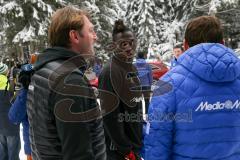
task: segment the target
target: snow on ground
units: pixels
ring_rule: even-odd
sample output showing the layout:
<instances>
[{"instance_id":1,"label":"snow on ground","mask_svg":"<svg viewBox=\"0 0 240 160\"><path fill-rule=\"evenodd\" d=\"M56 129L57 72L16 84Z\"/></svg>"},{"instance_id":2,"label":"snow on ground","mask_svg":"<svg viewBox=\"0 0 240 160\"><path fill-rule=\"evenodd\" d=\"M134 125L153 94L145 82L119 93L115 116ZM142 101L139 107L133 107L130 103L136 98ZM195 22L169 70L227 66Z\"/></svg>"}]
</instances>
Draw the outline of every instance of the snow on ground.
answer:
<instances>
[{"instance_id":1,"label":"snow on ground","mask_svg":"<svg viewBox=\"0 0 240 160\"><path fill-rule=\"evenodd\" d=\"M23 129L21 124L20 129L20 134L21 142L21 146L20 155L19 153L20 160L26 160L26 156L24 152L24 148L23 135Z\"/></svg>"}]
</instances>

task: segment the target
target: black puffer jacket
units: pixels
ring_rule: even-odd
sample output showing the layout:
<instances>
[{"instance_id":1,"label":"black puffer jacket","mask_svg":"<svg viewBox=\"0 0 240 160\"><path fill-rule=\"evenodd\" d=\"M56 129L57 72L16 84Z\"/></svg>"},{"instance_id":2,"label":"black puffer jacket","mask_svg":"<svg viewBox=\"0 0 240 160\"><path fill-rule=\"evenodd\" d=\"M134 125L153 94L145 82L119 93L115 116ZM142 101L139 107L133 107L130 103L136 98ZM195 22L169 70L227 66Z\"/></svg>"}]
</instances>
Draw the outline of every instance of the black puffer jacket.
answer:
<instances>
[{"instance_id":1,"label":"black puffer jacket","mask_svg":"<svg viewBox=\"0 0 240 160\"><path fill-rule=\"evenodd\" d=\"M28 114L30 125L30 136L32 151L33 160L106 160L104 133L101 114L92 89L88 87L88 82L83 76L86 66L84 59L77 54L64 48L56 47L45 50L44 53L40 54L37 62L34 68L35 72L32 78L32 81L29 87L27 107Z\"/></svg>"}]
</instances>

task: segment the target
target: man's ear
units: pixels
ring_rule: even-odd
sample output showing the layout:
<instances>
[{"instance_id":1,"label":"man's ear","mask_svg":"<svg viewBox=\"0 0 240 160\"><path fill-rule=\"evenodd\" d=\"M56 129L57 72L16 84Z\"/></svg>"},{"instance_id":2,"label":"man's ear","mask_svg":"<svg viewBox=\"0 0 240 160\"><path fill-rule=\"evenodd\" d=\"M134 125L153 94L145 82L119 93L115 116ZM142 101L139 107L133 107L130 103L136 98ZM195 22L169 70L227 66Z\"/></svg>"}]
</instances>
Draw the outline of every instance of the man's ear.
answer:
<instances>
[{"instance_id":1,"label":"man's ear","mask_svg":"<svg viewBox=\"0 0 240 160\"><path fill-rule=\"evenodd\" d=\"M184 49L184 51L185 51L190 48L188 42L184 39L183 45Z\"/></svg>"},{"instance_id":2,"label":"man's ear","mask_svg":"<svg viewBox=\"0 0 240 160\"><path fill-rule=\"evenodd\" d=\"M74 30L70 30L69 33L69 39L71 43L78 43L79 41L79 39L78 32Z\"/></svg>"}]
</instances>

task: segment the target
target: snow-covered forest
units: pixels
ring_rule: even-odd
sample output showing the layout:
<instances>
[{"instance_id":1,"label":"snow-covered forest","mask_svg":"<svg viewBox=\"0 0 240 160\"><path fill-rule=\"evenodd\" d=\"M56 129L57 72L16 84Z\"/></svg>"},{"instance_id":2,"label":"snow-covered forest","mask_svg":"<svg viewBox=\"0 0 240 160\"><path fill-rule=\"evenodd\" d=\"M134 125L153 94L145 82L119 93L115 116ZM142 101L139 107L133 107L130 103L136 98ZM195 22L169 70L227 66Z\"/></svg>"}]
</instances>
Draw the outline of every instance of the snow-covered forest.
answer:
<instances>
[{"instance_id":1,"label":"snow-covered forest","mask_svg":"<svg viewBox=\"0 0 240 160\"><path fill-rule=\"evenodd\" d=\"M107 54L104 48L111 40L111 32L115 20L121 18L133 29L136 34L138 41L138 50L147 50L153 55L162 56L162 58L167 59L171 56L171 52L173 45L183 40L184 29L189 19L202 15L214 15L220 18L224 28L226 46L227 45L232 48L240 47L240 0L134 0L130 1L124 0L0 0L0 52L1 58L8 58L13 59L17 57L22 60L27 56L27 54L40 51L48 46L47 39L47 31L50 18L53 13L56 9L69 4L77 6L90 12L92 16L92 20L95 25L95 29L99 38L98 44L96 46L97 50L96 54L101 57L107 58Z\"/></svg>"}]
</instances>

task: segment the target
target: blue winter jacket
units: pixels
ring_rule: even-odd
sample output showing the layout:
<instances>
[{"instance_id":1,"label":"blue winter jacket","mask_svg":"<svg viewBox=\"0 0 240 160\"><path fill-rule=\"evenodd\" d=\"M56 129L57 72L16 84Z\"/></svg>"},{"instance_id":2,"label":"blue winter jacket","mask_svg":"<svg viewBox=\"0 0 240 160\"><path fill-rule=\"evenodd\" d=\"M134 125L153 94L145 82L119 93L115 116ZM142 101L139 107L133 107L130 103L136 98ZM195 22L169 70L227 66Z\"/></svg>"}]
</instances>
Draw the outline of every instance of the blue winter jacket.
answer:
<instances>
[{"instance_id":1,"label":"blue winter jacket","mask_svg":"<svg viewBox=\"0 0 240 160\"><path fill-rule=\"evenodd\" d=\"M178 65L171 70L166 74L162 78L158 83L159 87L155 91L150 105L149 114L150 127L147 130L147 134L144 141L145 145L145 160L240 160L240 61L236 56L232 50L220 44L214 44L207 43L200 44L191 48L181 55L178 61Z\"/></svg>"},{"instance_id":2,"label":"blue winter jacket","mask_svg":"<svg viewBox=\"0 0 240 160\"><path fill-rule=\"evenodd\" d=\"M96 76L99 76L102 70L102 66L99 64L94 64L93 68L93 72L97 73L96 74Z\"/></svg>"},{"instance_id":3,"label":"blue winter jacket","mask_svg":"<svg viewBox=\"0 0 240 160\"><path fill-rule=\"evenodd\" d=\"M174 57L171 61L171 66L170 67L172 68L176 66L177 64L178 63L176 58Z\"/></svg>"},{"instance_id":4,"label":"blue winter jacket","mask_svg":"<svg viewBox=\"0 0 240 160\"><path fill-rule=\"evenodd\" d=\"M142 86L151 86L153 81L152 73L152 69L150 65L147 63L146 63L145 59L137 59L135 64L134 64L138 71L138 76L140 80Z\"/></svg>"},{"instance_id":5,"label":"blue winter jacket","mask_svg":"<svg viewBox=\"0 0 240 160\"><path fill-rule=\"evenodd\" d=\"M24 146L25 154L30 155L31 155L30 141L29 138L29 125L27 113L26 108L27 94L28 90L23 88L23 89L20 90L18 95L16 99L12 105L10 109L8 114L9 120L13 123L18 123L16 124L22 123L23 127L23 134Z\"/></svg>"}]
</instances>

